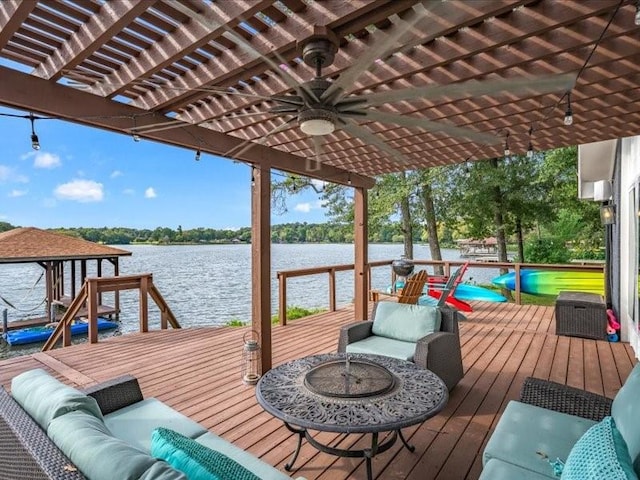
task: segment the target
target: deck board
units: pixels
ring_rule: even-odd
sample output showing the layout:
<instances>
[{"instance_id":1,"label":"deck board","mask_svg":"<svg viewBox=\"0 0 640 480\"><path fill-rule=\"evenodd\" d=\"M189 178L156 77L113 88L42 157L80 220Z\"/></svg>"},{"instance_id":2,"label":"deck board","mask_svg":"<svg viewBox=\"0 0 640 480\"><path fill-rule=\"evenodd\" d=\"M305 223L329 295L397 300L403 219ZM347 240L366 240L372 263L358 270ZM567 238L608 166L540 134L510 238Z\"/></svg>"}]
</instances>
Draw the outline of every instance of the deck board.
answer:
<instances>
[{"instance_id":1,"label":"deck board","mask_svg":"<svg viewBox=\"0 0 640 480\"><path fill-rule=\"evenodd\" d=\"M477 479L481 471L481 453L507 402L517 398L524 378L531 375L556 381L610 396L614 396L635 363L635 357L629 345L555 335L554 308L541 306L471 302L474 309L460 325L465 376L451 394L448 404L441 413L423 424L405 429L403 434L417 447L414 454L397 445L374 459L374 473L377 479ZM113 337L94 345L83 344L39 354L0 361L0 383L9 389L11 377L31 368L44 368L65 382L78 386L128 373L137 376L146 397L156 397L197 421L207 428L282 470L289 460L297 438L256 403L253 387L243 385L240 380L242 337L247 328L205 327ZM353 309L344 307L336 312L320 314L273 328L273 365L311 354L336 351L339 328L353 320ZM356 458L337 458L317 451L304 442L292 476L319 480L362 479L366 477L364 462ZM367 446L369 436L319 433L317 437L332 445L349 446Z\"/></svg>"}]
</instances>

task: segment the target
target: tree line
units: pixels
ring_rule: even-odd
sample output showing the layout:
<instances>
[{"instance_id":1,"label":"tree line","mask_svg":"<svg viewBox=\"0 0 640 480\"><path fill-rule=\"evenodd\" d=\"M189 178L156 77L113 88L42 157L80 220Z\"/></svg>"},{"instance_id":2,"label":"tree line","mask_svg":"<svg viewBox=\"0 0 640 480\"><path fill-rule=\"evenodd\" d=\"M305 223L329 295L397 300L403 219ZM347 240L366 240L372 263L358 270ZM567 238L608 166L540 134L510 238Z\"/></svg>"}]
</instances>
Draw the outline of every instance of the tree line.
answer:
<instances>
[{"instance_id":1,"label":"tree line","mask_svg":"<svg viewBox=\"0 0 640 480\"><path fill-rule=\"evenodd\" d=\"M514 245L517 251L517 262L564 263L574 258L587 259L600 259L604 257L604 230L600 222L598 202L578 200L577 174L577 147L567 147L527 156L514 155L433 168L386 174L376 177L376 185L369 193L369 241L385 241L389 238L404 242L404 254L413 259L413 246L417 239L428 242L432 259L441 260L441 245L451 246L456 239L468 238L481 239L492 236L498 240L498 259L506 262L508 245ZM354 216L353 189L328 183L319 194L333 221L352 224ZM316 184L305 178L289 175L273 184L273 206L279 212L286 211L288 198L305 189L318 190Z\"/></svg>"}]
</instances>

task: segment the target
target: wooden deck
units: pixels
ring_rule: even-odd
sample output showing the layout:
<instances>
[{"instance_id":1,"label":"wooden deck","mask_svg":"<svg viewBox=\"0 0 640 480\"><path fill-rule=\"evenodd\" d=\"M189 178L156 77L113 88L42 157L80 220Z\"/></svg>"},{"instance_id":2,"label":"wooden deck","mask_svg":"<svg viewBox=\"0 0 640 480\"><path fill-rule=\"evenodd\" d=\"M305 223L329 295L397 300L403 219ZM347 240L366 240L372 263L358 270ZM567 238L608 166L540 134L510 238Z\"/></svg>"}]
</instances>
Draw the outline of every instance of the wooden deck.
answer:
<instances>
[{"instance_id":1,"label":"wooden deck","mask_svg":"<svg viewBox=\"0 0 640 480\"><path fill-rule=\"evenodd\" d=\"M421 425L406 429L404 433L416 447L415 453L410 453L399 444L374 459L374 475L380 479L477 479L481 470L481 452L491 431L508 401L517 398L523 378L530 375L565 383L609 396L615 394L635 363L632 349L626 344L555 336L553 307L519 306L512 304L474 303L475 310L460 327L465 376L454 390L445 411ZM262 410L256 402L253 388L240 383L240 370L243 328L224 328L188 329L121 336L93 345L85 344L0 362L0 383L8 387L14 374L36 367L46 368L67 383L83 386L129 372L138 377L146 397L156 397L220 435L282 470L295 445L295 438L281 423ZM286 327L275 326L273 334L274 365L309 354L336 351L339 327L353 320L352 308L295 321ZM318 452L306 443L296 463L297 470L291 475L314 479L365 479L366 475L362 459L339 458ZM325 433L318 435L323 441L344 446L369 441L361 435L346 436Z\"/></svg>"}]
</instances>

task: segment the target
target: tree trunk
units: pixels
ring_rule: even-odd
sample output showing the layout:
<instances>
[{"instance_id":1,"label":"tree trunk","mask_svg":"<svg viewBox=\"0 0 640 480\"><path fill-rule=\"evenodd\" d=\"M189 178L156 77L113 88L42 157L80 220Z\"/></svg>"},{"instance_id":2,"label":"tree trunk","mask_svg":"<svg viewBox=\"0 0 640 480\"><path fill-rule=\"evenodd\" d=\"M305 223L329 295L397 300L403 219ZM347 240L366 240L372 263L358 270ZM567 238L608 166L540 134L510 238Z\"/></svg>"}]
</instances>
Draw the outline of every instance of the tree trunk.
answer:
<instances>
[{"instance_id":1,"label":"tree trunk","mask_svg":"<svg viewBox=\"0 0 640 480\"><path fill-rule=\"evenodd\" d=\"M402 231L404 238L404 255L408 258L413 259L413 229L409 201L409 197L405 197L401 200L400 204L402 227Z\"/></svg>"},{"instance_id":2,"label":"tree trunk","mask_svg":"<svg viewBox=\"0 0 640 480\"><path fill-rule=\"evenodd\" d=\"M507 257L506 238L503 214L504 209L503 204L502 191L499 185L492 187L492 198L494 218L494 222L496 229L496 235L498 251L498 258L500 262L507 262ZM509 299L512 298L510 290L502 288L502 294ZM498 160L494 158L489 161L491 166L496 169L498 168ZM502 267L499 272L502 274L508 273L508 269Z\"/></svg>"},{"instance_id":3,"label":"tree trunk","mask_svg":"<svg viewBox=\"0 0 640 480\"><path fill-rule=\"evenodd\" d=\"M442 260L442 258L437 229L437 225L433 198L431 186L426 182L422 185L421 198L424 211L427 232L431 259L434 260ZM436 275L443 275L444 271L442 265L438 265L433 268Z\"/></svg>"},{"instance_id":4,"label":"tree trunk","mask_svg":"<svg viewBox=\"0 0 640 480\"><path fill-rule=\"evenodd\" d=\"M515 227L518 247L518 263L524 263L524 244L522 224L521 217L516 217Z\"/></svg>"}]
</instances>

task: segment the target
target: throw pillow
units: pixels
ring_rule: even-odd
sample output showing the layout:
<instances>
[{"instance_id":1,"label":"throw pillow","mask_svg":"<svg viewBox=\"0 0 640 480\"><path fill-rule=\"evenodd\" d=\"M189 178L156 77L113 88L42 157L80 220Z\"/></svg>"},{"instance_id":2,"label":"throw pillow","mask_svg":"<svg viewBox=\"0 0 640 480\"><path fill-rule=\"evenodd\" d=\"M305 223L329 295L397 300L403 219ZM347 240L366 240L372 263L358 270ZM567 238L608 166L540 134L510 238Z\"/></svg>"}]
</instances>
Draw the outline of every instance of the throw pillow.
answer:
<instances>
[{"instance_id":1,"label":"throw pillow","mask_svg":"<svg viewBox=\"0 0 640 480\"><path fill-rule=\"evenodd\" d=\"M152 432L151 453L154 457L164 460L176 469L186 474L189 480L260 480L260 478L234 460L219 452L210 449L199 443L172 430L164 428L157 428Z\"/></svg>"},{"instance_id":2,"label":"throw pillow","mask_svg":"<svg viewBox=\"0 0 640 480\"><path fill-rule=\"evenodd\" d=\"M624 439L616 427L612 417L606 417L602 421L590 427L576 443L569 454L562 471L561 480L637 480L638 478L634 472L632 462Z\"/></svg>"}]
</instances>

